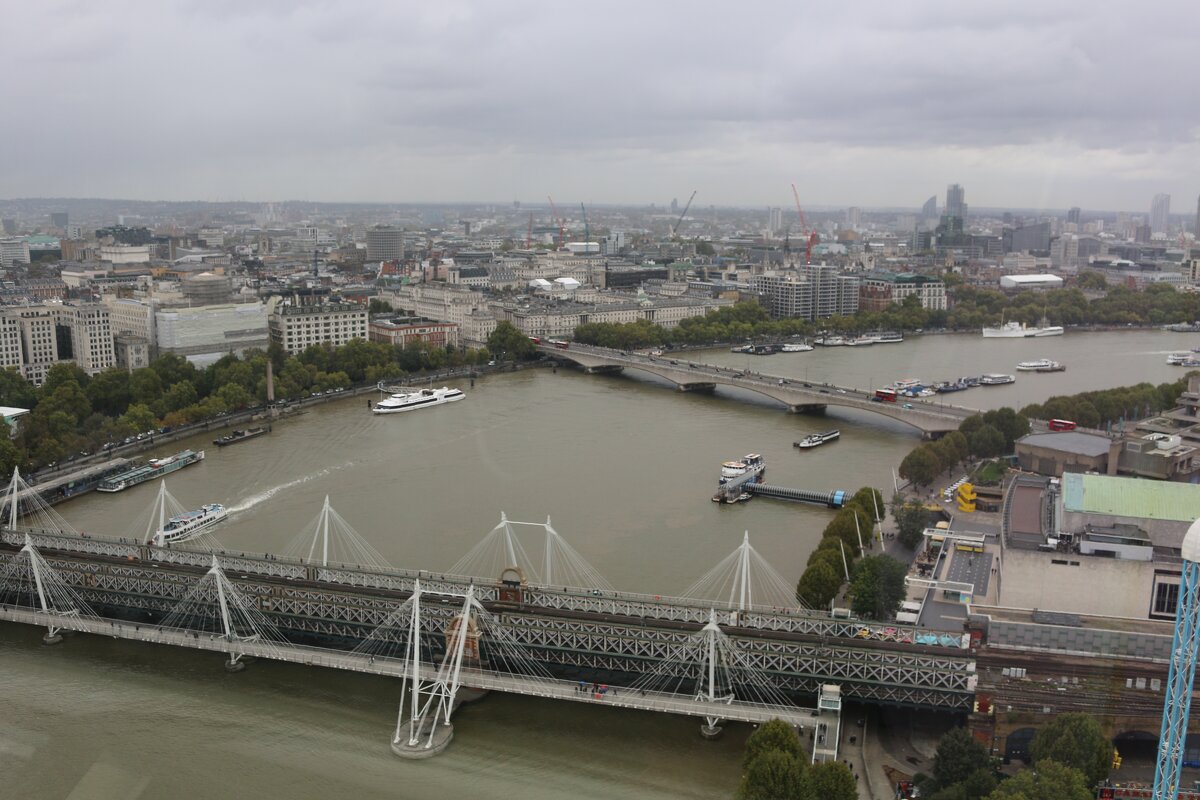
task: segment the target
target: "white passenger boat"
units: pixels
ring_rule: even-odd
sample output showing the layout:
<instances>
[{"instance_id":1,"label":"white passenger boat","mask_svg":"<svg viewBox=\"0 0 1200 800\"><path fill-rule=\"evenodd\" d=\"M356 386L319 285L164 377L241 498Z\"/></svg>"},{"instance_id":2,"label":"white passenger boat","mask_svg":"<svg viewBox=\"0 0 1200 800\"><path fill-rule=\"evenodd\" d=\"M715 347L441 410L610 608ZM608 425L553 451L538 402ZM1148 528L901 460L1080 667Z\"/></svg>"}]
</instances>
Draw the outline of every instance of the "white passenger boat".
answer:
<instances>
[{"instance_id":1,"label":"white passenger boat","mask_svg":"<svg viewBox=\"0 0 1200 800\"><path fill-rule=\"evenodd\" d=\"M1029 361L1019 362L1016 366L1017 371L1035 371L1048 369L1057 363L1045 358Z\"/></svg>"},{"instance_id":2,"label":"white passenger boat","mask_svg":"<svg viewBox=\"0 0 1200 800\"><path fill-rule=\"evenodd\" d=\"M787 343L782 345L781 350L783 352L807 352L815 349L812 345L801 343Z\"/></svg>"},{"instance_id":3,"label":"white passenger boat","mask_svg":"<svg viewBox=\"0 0 1200 800\"><path fill-rule=\"evenodd\" d=\"M1006 374L986 374L980 377L980 385L988 386L989 385L1001 385L1015 382L1015 376Z\"/></svg>"},{"instance_id":4,"label":"white passenger boat","mask_svg":"<svg viewBox=\"0 0 1200 800\"><path fill-rule=\"evenodd\" d=\"M187 541L196 537L204 531L225 519L228 513L223 505L214 503L204 505L198 510L186 512L170 518L164 526L153 535L152 542L156 547Z\"/></svg>"},{"instance_id":5,"label":"white passenger boat","mask_svg":"<svg viewBox=\"0 0 1200 800\"><path fill-rule=\"evenodd\" d=\"M376 403L372 410L376 414L384 414L397 413L453 402L463 399L465 395L461 390L444 387L436 389L417 389L405 392L393 393L387 398Z\"/></svg>"}]
</instances>

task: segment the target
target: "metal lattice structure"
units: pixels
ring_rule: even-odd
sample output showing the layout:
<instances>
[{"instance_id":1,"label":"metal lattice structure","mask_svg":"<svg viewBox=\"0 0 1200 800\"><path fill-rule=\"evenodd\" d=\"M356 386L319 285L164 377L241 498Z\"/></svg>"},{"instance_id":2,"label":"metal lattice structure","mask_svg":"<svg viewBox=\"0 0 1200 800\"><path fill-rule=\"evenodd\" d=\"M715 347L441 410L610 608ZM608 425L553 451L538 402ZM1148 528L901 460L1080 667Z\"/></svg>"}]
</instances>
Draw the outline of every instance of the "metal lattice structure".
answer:
<instances>
[{"instance_id":1,"label":"metal lattice structure","mask_svg":"<svg viewBox=\"0 0 1200 800\"><path fill-rule=\"evenodd\" d=\"M747 530L739 547L684 592L682 597L722 603L724 608L745 612L757 608L777 610L795 608L799 604L794 587L775 570L768 561L751 546Z\"/></svg>"},{"instance_id":2,"label":"metal lattice structure","mask_svg":"<svg viewBox=\"0 0 1200 800\"><path fill-rule=\"evenodd\" d=\"M1189 542L1200 529L1200 520L1188 530L1183 547L1184 556L1169 670L1157 756L1152 798L1156 800L1174 800L1179 794L1181 769L1186 745L1187 732L1198 648L1200 648L1200 564L1189 559Z\"/></svg>"}]
</instances>

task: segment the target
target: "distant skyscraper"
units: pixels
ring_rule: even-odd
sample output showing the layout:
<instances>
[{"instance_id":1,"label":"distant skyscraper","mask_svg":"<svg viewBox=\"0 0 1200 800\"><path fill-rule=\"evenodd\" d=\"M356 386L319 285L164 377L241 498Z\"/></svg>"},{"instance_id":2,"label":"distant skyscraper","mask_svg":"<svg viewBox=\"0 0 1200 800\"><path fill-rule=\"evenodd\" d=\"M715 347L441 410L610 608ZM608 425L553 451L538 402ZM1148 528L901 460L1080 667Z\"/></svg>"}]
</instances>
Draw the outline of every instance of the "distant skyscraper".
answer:
<instances>
[{"instance_id":1,"label":"distant skyscraper","mask_svg":"<svg viewBox=\"0 0 1200 800\"><path fill-rule=\"evenodd\" d=\"M1156 194L1153 199L1150 214L1150 227L1153 233L1167 232L1170 209L1170 194Z\"/></svg>"},{"instance_id":2,"label":"distant skyscraper","mask_svg":"<svg viewBox=\"0 0 1200 800\"><path fill-rule=\"evenodd\" d=\"M394 228L380 226L366 230L367 253L366 260L372 262L399 260L404 258L404 236L402 230Z\"/></svg>"},{"instance_id":3,"label":"distant skyscraper","mask_svg":"<svg viewBox=\"0 0 1200 800\"><path fill-rule=\"evenodd\" d=\"M921 217L924 219L936 219L937 215L937 202L936 195L929 198L924 204L921 211Z\"/></svg>"},{"instance_id":4,"label":"distant skyscraper","mask_svg":"<svg viewBox=\"0 0 1200 800\"><path fill-rule=\"evenodd\" d=\"M1200 239L1200 198L1198 198L1197 204L1197 208L1195 224L1194 232L1197 238Z\"/></svg>"},{"instance_id":5,"label":"distant skyscraper","mask_svg":"<svg viewBox=\"0 0 1200 800\"><path fill-rule=\"evenodd\" d=\"M861 227L862 218L861 209L858 207L849 207L846 212L846 221L848 226L856 229Z\"/></svg>"},{"instance_id":6,"label":"distant skyscraper","mask_svg":"<svg viewBox=\"0 0 1200 800\"><path fill-rule=\"evenodd\" d=\"M1067 222L1070 223L1079 224L1081 220L1081 211L1080 207L1072 207L1067 214Z\"/></svg>"},{"instance_id":7,"label":"distant skyscraper","mask_svg":"<svg viewBox=\"0 0 1200 800\"><path fill-rule=\"evenodd\" d=\"M783 227L782 222L782 209L779 207L769 207L769 231L771 235L775 235L781 232Z\"/></svg>"},{"instance_id":8,"label":"distant skyscraper","mask_svg":"<svg viewBox=\"0 0 1200 800\"><path fill-rule=\"evenodd\" d=\"M69 220L69 216L67 212L52 212L50 215L50 220L51 226L57 229L64 229L67 227Z\"/></svg>"},{"instance_id":9,"label":"distant skyscraper","mask_svg":"<svg viewBox=\"0 0 1200 800\"><path fill-rule=\"evenodd\" d=\"M967 217L967 205L965 201L965 190L959 184L953 184L948 187L945 208L945 216L957 217L965 221Z\"/></svg>"}]
</instances>

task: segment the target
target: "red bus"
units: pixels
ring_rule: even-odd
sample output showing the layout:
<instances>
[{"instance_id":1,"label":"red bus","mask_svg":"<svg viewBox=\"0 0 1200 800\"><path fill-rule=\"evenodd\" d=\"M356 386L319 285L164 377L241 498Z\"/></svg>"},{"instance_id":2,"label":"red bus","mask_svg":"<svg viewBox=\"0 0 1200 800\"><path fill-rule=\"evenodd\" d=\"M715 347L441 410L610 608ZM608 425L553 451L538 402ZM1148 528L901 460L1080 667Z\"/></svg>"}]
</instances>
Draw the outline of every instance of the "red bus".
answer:
<instances>
[{"instance_id":1,"label":"red bus","mask_svg":"<svg viewBox=\"0 0 1200 800\"><path fill-rule=\"evenodd\" d=\"M1074 421L1059 419L1051 419L1048 423L1048 428L1053 431L1068 431L1075 430L1077 426Z\"/></svg>"},{"instance_id":2,"label":"red bus","mask_svg":"<svg viewBox=\"0 0 1200 800\"><path fill-rule=\"evenodd\" d=\"M876 390L874 397L877 401L888 402L897 402L897 392L893 389L885 389Z\"/></svg>"},{"instance_id":3,"label":"red bus","mask_svg":"<svg viewBox=\"0 0 1200 800\"><path fill-rule=\"evenodd\" d=\"M537 345L541 343L541 339L539 337L529 336L528 338L533 344Z\"/></svg>"},{"instance_id":4,"label":"red bus","mask_svg":"<svg viewBox=\"0 0 1200 800\"><path fill-rule=\"evenodd\" d=\"M547 342L558 349L569 349L569 344L567 341L554 339L551 339Z\"/></svg>"}]
</instances>

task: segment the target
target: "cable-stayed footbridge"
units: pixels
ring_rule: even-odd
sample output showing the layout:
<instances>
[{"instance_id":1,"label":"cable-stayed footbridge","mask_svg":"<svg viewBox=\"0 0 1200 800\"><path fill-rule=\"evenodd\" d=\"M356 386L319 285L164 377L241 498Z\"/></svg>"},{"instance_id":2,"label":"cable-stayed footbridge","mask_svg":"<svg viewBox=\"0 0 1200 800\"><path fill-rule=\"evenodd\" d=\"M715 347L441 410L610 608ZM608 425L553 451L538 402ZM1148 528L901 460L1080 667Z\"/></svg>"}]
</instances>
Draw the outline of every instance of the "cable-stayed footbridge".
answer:
<instances>
[{"instance_id":1,"label":"cable-stayed footbridge","mask_svg":"<svg viewBox=\"0 0 1200 800\"><path fill-rule=\"evenodd\" d=\"M840 619L798 606L789 586L747 540L680 598L617 592L547 523L520 523L504 518L450 574L330 561L339 519L329 506L297 541L306 542L303 557L224 552L185 545L158 547L133 539L86 538L60 530L13 528L0 529L0 619L47 627L49 643L72 631L224 653L232 671L251 659L278 660L400 677L400 713L392 745L401 755L427 756L448 744L453 710L465 696L481 691L501 691L586 703L596 703L702 717L706 734L715 736L723 721L758 722L775 716L812 732L814 758L835 758L841 698L949 709L969 707L975 684L973 660L956 637L919 641L919 632ZM541 543L541 552L520 537L531 531Z\"/></svg>"}]
</instances>

